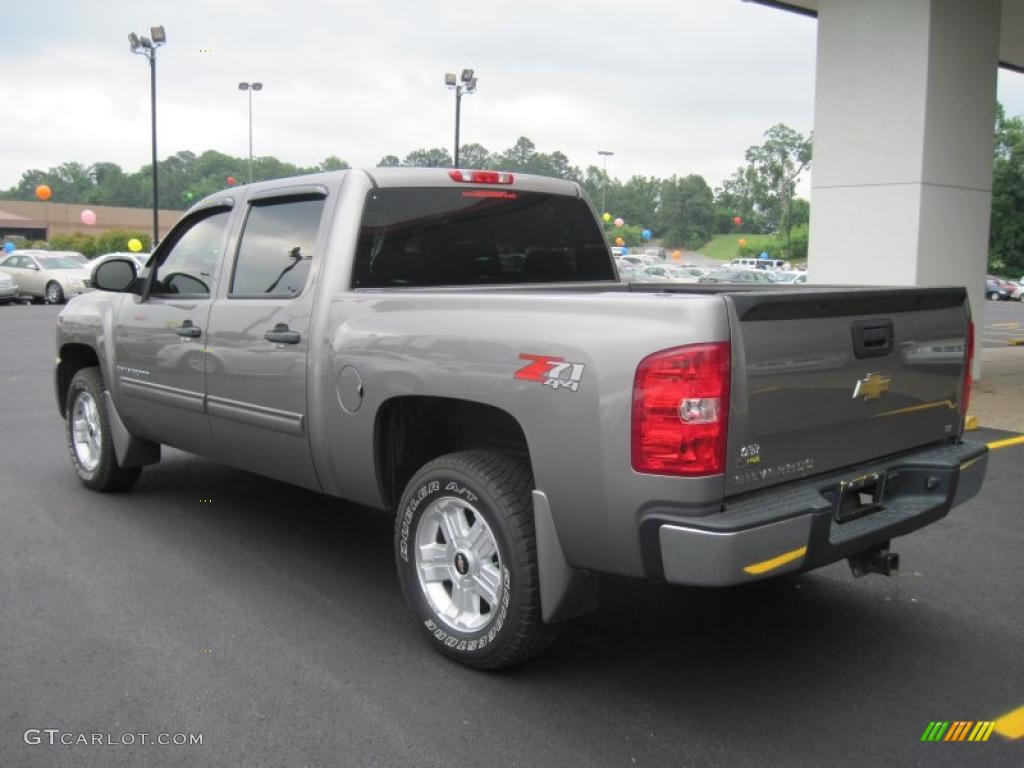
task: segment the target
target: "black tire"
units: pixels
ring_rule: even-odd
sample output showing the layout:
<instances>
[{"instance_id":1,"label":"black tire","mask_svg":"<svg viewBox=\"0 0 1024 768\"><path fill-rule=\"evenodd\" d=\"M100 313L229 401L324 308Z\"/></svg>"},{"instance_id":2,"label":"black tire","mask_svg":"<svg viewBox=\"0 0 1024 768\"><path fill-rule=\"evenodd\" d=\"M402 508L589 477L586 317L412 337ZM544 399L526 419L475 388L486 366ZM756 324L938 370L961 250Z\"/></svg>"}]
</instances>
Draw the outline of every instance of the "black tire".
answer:
<instances>
[{"instance_id":1,"label":"black tire","mask_svg":"<svg viewBox=\"0 0 1024 768\"><path fill-rule=\"evenodd\" d=\"M46 285L44 289L44 300L46 304L56 305L65 303L65 296L62 288L58 282L50 280Z\"/></svg>"},{"instance_id":2,"label":"black tire","mask_svg":"<svg viewBox=\"0 0 1024 768\"><path fill-rule=\"evenodd\" d=\"M121 467L117 462L110 429L105 397L105 387L98 367L81 368L71 380L66 401L66 436L72 464L81 480L89 488L103 492L121 490L132 486L140 477L142 467ZM81 457L75 443L74 422L76 404L86 393L95 405L99 429L98 460L93 467Z\"/></svg>"},{"instance_id":3,"label":"black tire","mask_svg":"<svg viewBox=\"0 0 1024 768\"><path fill-rule=\"evenodd\" d=\"M398 575L406 600L436 650L474 669L496 669L516 665L544 651L557 635L559 627L542 622L532 499L533 479L527 467L510 456L495 451L477 450L449 454L429 462L409 481L398 508L394 540ZM462 630L450 624L432 605L419 579L416 549L420 523L438 499L453 499L459 504L466 504L486 522L497 548L501 581L495 592L500 596L485 625L475 630ZM451 567L457 568L458 561L453 559Z\"/></svg>"}]
</instances>

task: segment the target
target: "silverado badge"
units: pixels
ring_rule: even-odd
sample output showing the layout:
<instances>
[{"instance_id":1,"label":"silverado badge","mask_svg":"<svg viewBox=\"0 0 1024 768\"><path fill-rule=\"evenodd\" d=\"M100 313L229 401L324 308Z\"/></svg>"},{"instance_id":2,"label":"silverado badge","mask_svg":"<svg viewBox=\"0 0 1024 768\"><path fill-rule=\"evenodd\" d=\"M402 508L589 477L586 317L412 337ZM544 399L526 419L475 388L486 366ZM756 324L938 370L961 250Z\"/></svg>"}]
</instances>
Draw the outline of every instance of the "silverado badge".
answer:
<instances>
[{"instance_id":1,"label":"silverado badge","mask_svg":"<svg viewBox=\"0 0 1024 768\"><path fill-rule=\"evenodd\" d=\"M888 391L890 387L891 377L873 373L869 373L864 378L857 381L852 395L852 399L862 398L865 402L877 399L883 394Z\"/></svg>"}]
</instances>

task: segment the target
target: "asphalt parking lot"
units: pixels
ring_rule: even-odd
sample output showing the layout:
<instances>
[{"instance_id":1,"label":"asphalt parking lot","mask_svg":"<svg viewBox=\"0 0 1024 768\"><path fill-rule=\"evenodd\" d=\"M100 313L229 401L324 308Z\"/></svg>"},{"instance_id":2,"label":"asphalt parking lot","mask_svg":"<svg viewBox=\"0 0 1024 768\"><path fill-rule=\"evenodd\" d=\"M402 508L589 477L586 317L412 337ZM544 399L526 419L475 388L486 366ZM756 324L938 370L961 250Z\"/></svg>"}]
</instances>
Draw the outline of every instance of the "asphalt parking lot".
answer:
<instances>
[{"instance_id":1,"label":"asphalt parking lot","mask_svg":"<svg viewBox=\"0 0 1024 768\"><path fill-rule=\"evenodd\" d=\"M980 333L980 339L983 346L987 348L1024 345L1024 302L1013 301L1005 302L986 301L983 307L984 321Z\"/></svg>"},{"instance_id":2,"label":"asphalt parking lot","mask_svg":"<svg viewBox=\"0 0 1024 768\"><path fill-rule=\"evenodd\" d=\"M542 659L500 675L471 672L432 653L412 623L394 575L390 522L385 516L170 450L128 494L96 495L81 486L69 465L51 385L55 307L0 308L4 448L0 479L0 766L374 766L865 766L1021 766L1024 742L993 734L986 743L920 742L930 721L993 720L1024 705L1024 522L1020 477L1024 445L994 451L982 495L929 528L895 543L904 570L892 578L853 579L845 564L740 589L696 590L608 578L601 611L568 625L563 637ZM203 734L201 746L25 744L27 729L93 734ZM1008 435L983 429L973 437L993 441Z\"/></svg>"}]
</instances>

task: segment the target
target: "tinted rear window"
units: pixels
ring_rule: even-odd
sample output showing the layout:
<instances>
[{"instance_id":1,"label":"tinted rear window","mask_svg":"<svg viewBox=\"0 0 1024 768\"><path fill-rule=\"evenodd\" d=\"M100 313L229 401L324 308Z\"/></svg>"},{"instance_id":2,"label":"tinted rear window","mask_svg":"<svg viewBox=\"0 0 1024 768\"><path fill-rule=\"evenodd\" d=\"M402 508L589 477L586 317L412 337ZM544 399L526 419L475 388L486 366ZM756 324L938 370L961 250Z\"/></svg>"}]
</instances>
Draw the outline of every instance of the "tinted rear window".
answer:
<instances>
[{"instance_id":1,"label":"tinted rear window","mask_svg":"<svg viewBox=\"0 0 1024 768\"><path fill-rule=\"evenodd\" d=\"M587 204L579 198L493 188L402 188L374 190L368 194L363 216L353 278L353 287L395 287L615 280L610 254L602 234Z\"/></svg>"}]
</instances>

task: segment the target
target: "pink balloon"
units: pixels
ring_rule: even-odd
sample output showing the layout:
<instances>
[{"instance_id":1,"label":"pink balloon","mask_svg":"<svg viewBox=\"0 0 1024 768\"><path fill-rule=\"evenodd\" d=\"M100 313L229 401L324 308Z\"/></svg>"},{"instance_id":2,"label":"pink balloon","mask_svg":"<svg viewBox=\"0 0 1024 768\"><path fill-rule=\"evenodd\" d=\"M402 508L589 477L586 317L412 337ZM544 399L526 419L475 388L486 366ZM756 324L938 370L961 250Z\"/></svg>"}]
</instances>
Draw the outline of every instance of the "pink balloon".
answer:
<instances>
[{"instance_id":1,"label":"pink balloon","mask_svg":"<svg viewBox=\"0 0 1024 768\"><path fill-rule=\"evenodd\" d=\"M96 224L97 217L94 211L86 209L81 212L80 216L81 222L88 226L92 226Z\"/></svg>"},{"instance_id":2,"label":"pink balloon","mask_svg":"<svg viewBox=\"0 0 1024 768\"><path fill-rule=\"evenodd\" d=\"M616 218L614 221L615 226L618 227L622 227L624 224L624 220L621 218Z\"/></svg>"}]
</instances>

